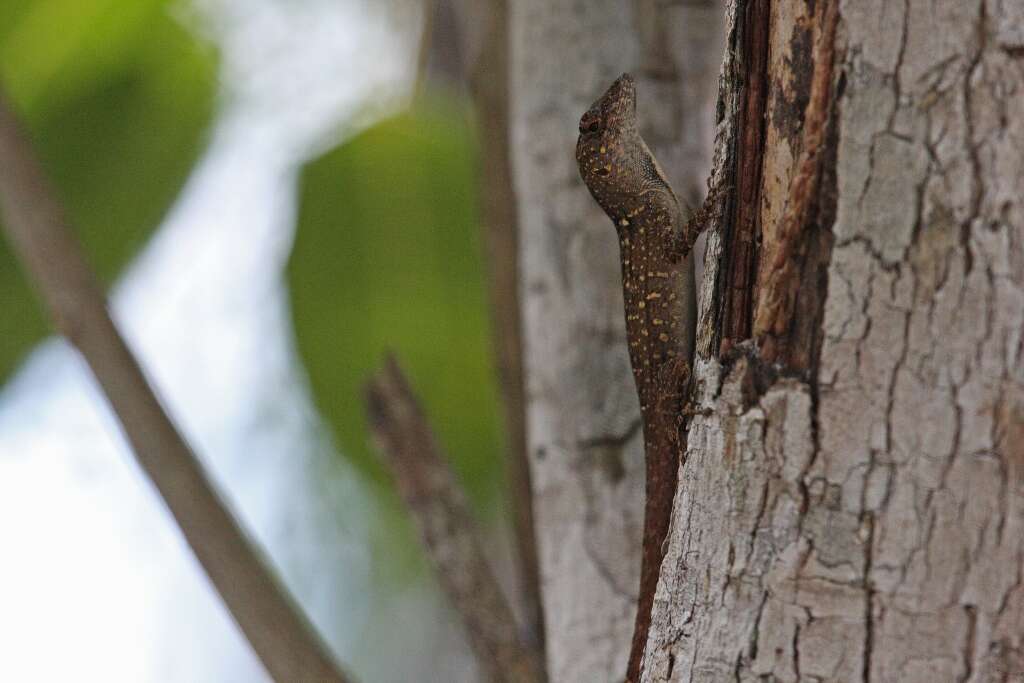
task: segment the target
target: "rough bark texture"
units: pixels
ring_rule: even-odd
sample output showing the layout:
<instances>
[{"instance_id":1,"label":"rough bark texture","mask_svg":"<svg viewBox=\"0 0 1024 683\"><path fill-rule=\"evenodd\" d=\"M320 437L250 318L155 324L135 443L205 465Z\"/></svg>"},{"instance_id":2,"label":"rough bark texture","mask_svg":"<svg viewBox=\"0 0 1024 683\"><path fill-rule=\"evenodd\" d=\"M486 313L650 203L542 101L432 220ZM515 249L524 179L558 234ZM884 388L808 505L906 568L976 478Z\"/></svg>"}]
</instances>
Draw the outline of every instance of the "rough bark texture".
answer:
<instances>
[{"instance_id":1,"label":"rough bark texture","mask_svg":"<svg viewBox=\"0 0 1024 683\"><path fill-rule=\"evenodd\" d=\"M738 103L737 139L735 145L735 184L737 201L731 219L725 226L725 240L728 250L722 266L725 286L721 298L722 348L729 349L749 336L754 283L761 228L760 201L765 132L764 122L768 93L767 67L770 20L769 0L751 0L740 4L742 10L736 14L737 29L733 49L742 55L742 96Z\"/></svg>"},{"instance_id":2,"label":"rough bark texture","mask_svg":"<svg viewBox=\"0 0 1024 683\"><path fill-rule=\"evenodd\" d=\"M703 177L708 152L695 152L709 141L711 112L701 69L719 57L707 58L708 45L720 40L714 7L645 2L520 0L511 3L512 97L512 148L521 224L521 271L528 434L543 589L549 675L556 681L622 680L634 621L640 563L644 468L638 402L633 388L625 338L618 248L615 233L580 181L572 154L580 115L624 70L636 73L642 132L677 188L694 188L694 179ZM683 75L694 79L681 85Z\"/></svg>"},{"instance_id":3,"label":"rough bark texture","mask_svg":"<svg viewBox=\"0 0 1024 683\"><path fill-rule=\"evenodd\" d=\"M648 643L644 680L1024 681L1024 277L1024 33L1019 3L948 0L841 2L831 93L834 100L821 154L822 169L803 228L813 233L799 277L823 271L826 286L817 304L797 303L785 335L819 331L807 358L783 354L769 367L751 342L740 343L720 359L713 344L698 345L698 399L705 412L693 419ZM768 110L759 215L764 254L776 250L804 137L800 133L811 92L811 65L798 63L818 34L808 18L824 15L817 2L777 4L769 29ZM751 84L729 79L734 67L726 62L721 132ZM716 252L711 251L704 291L716 294ZM698 334L722 324L709 306Z\"/></svg>"}]
</instances>

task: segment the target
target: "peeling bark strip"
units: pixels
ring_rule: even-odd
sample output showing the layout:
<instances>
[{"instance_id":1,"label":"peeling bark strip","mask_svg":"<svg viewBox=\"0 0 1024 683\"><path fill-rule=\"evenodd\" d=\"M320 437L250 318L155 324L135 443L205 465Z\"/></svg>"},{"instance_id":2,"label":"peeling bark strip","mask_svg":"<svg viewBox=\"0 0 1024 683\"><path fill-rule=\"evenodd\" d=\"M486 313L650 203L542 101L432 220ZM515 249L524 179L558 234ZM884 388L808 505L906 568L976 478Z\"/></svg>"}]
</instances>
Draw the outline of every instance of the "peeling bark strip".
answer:
<instances>
[{"instance_id":1,"label":"peeling bark strip","mask_svg":"<svg viewBox=\"0 0 1024 683\"><path fill-rule=\"evenodd\" d=\"M440 449L417 400L394 358L388 357L382 370L368 385L366 390L367 410L370 429L395 478L398 490L419 529L428 558L434 566L437 577L465 624L468 638L481 669L495 683L539 683L543 682L542 665L538 652L521 641L513 614L483 554L465 494Z\"/></svg>"},{"instance_id":2,"label":"peeling bark strip","mask_svg":"<svg viewBox=\"0 0 1024 683\"><path fill-rule=\"evenodd\" d=\"M742 30L737 20L737 1L726 2L723 21L725 29L725 48L719 76L713 156L709 184L713 187L727 187L734 179L743 99L742 78L745 56L739 45ZM722 338L720 321L723 313L720 301L726 296L722 293L727 287L725 261L725 241L736 201L734 192L730 206L728 197L723 198L723 213L708 226L706 247L704 257L704 272L698 297L698 317L695 344L695 357L706 360L717 355Z\"/></svg>"},{"instance_id":3,"label":"peeling bark strip","mask_svg":"<svg viewBox=\"0 0 1024 683\"><path fill-rule=\"evenodd\" d=\"M772 55L771 63L781 71L785 70L784 58L789 60L790 70L775 77L789 77L790 83L779 83L770 95L775 104L769 119L767 141L769 149L765 162L763 199L763 232L753 333L765 361L788 360L787 367L800 371L810 369L812 354L806 350L814 347L796 333L795 316L806 317L814 328L820 328L822 298L816 286L803 293L804 308L796 310L797 291L805 269L815 270L814 264L805 262L812 211L817 205L817 194L823 159L828 153L827 128L832 110L833 68L838 10L838 0L812 2L808 3L814 16L785 17L793 30L780 51L783 57ZM803 100L806 67L802 62L814 55L806 107L802 114L803 136L798 138L799 120L793 106ZM789 177L789 187L780 218L771 203L781 191L771 184ZM772 38L781 38L783 17L777 15ZM803 3L786 3L777 12L796 11ZM813 36L813 51L806 41L806 36ZM800 156L793 164L796 152Z\"/></svg>"},{"instance_id":4,"label":"peeling bark strip","mask_svg":"<svg viewBox=\"0 0 1024 683\"><path fill-rule=\"evenodd\" d=\"M839 85L827 123L802 235L811 238L806 261L794 263L803 287L827 263L820 360L798 379L774 377L753 342L741 343L727 367L712 357L694 367L700 412L692 421L646 652L643 681L887 681L983 683L1024 680L1024 387L1024 83L1024 35L1016 2L946 0L842 2L834 61ZM801 191L807 130L768 125L760 209L766 243ZM786 107L813 120L814 108L776 88L801 88L800 71L808 75L808 103L815 99L814 72L794 60L774 62L770 51L769 115L786 120ZM777 4L768 45L783 46L811 27L801 17L824 16L817 2ZM807 309L799 299L789 317L796 325ZM830 224L835 244L830 253L826 230Z\"/></svg>"}]
</instances>

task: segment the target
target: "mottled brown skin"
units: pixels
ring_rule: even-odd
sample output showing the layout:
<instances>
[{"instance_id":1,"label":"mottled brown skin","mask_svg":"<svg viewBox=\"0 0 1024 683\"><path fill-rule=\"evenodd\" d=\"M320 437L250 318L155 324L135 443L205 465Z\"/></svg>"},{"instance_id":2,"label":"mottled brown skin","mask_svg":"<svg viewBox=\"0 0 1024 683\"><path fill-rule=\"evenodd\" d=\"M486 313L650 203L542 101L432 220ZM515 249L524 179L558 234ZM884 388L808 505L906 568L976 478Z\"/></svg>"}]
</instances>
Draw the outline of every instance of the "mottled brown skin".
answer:
<instances>
[{"instance_id":1,"label":"mottled brown skin","mask_svg":"<svg viewBox=\"0 0 1024 683\"><path fill-rule=\"evenodd\" d=\"M695 326L695 289L690 249L693 243L678 200L637 129L634 81L624 73L582 117L576 155L581 176L594 198L613 222L619 237L629 354L640 401L646 457L646 503L638 612L626 680L638 681L654 595L669 524L681 455L680 430L683 423L683 392L689 378Z\"/></svg>"}]
</instances>

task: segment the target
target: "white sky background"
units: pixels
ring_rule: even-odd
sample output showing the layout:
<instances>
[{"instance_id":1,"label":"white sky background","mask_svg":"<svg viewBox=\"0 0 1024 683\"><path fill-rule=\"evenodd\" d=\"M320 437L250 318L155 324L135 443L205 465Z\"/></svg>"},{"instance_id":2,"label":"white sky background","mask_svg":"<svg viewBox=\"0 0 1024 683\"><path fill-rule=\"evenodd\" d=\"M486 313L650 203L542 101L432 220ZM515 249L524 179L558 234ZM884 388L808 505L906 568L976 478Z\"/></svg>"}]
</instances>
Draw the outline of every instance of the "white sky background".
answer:
<instances>
[{"instance_id":1,"label":"white sky background","mask_svg":"<svg viewBox=\"0 0 1024 683\"><path fill-rule=\"evenodd\" d=\"M374 598L365 535L374 506L358 479L330 452L296 363L281 272L293 237L298 163L337 140L336 130L352 130L402 101L410 86L418 33L417 3L390 0L195 0L195 20L221 51L224 98L209 147L164 224L112 293L113 313L171 412L243 518L342 659L371 681L407 680L409 660L428 662L415 680L464 680L466 663L443 655L461 645L430 591L413 589L385 604ZM0 394L0 681L117 681L146 682L259 681L267 679L204 579L166 512L136 466L82 362L61 341L43 343ZM391 638L405 639L407 657L382 662L366 644L389 618L394 622Z\"/></svg>"}]
</instances>

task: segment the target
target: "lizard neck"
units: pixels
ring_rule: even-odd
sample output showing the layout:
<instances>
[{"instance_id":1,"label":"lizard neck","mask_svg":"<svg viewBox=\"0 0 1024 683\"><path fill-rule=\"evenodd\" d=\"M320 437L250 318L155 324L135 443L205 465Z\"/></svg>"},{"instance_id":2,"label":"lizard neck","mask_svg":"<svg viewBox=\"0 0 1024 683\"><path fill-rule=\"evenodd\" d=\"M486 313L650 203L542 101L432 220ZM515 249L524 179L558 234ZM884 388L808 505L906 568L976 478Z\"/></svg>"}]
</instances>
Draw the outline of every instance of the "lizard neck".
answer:
<instances>
[{"instance_id":1,"label":"lizard neck","mask_svg":"<svg viewBox=\"0 0 1024 683\"><path fill-rule=\"evenodd\" d=\"M641 216L632 224L618 224L622 273L625 316L629 354L644 417L646 422L662 388L658 378L665 374L665 366L689 362L693 348L695 313L695 290L692 253L681 259L670 259L665 246L667 234L671 234L674 223L662 221L655 214L648 217Z\"/></svg>"}]
</instances>

